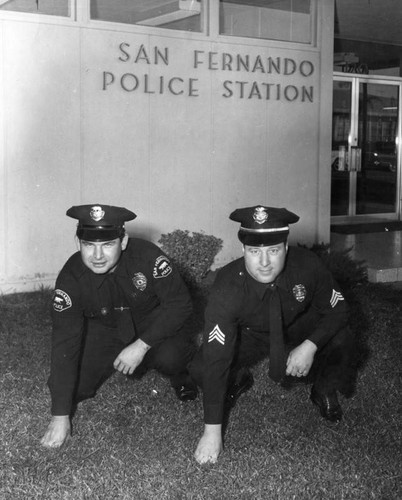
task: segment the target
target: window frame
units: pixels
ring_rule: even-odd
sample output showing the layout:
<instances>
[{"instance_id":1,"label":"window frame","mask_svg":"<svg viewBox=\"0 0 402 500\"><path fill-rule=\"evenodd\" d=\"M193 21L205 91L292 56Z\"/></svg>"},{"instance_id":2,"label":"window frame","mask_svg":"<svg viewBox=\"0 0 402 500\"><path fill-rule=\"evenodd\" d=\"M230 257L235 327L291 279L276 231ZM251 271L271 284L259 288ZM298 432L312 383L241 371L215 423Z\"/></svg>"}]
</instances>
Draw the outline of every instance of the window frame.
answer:
<instances>
[{"instance_id":1,"label":"window frame","mask_svg":"<svg viewBox=\"0 0 402 500\"><path fill-rule=\"evenodd\" d=\"M158 27L91 19L90 14L91 0L68 0L70 7L70 16L59 16L13 11L0 11L0 20L27 21L32 22L63 25L91 28L153 36L165 36L171 38L208 41L232 45L268 47L276 47L286 49L318 51L319 33L318 27L319 11L323 5L317 0L311 0L312 10L311 21L311 43L306 43L264 38L243 37L235 35L219 34L219 0L203 0L202 31L195 32Z\"/></svg>"},{"instance_id":2,"label":"window frame","mask_svg":"<svg viewBox=\"0 0 402 500\"><path fill-rule=\"evenodd\" d=\"M76 0L66 0L70 10L70 14L66 16L53 15L49 14L33 13L20 11L6 10L0 10L0 19L9 20L13 20L32 21L40 19L40 21L45 23L53 21L53 23L58 24L63 23L64 20L68 24L77 22L77 12L83 2ZM83 0L84 4L88 0Z\"/></svg>"},{"instance_id":3,"label":"window frame","mask_svg":"<svg viewBox=\"0 0 402 500\"><path fill-rule=\"evenodd\" d=\"M220 39L228 40L234 39L238 39L242 40L242 44L248 45L247 40L273 43L277 42L280 43L300 46L305 47L316 47L317 43L317 38L318 0L310 0L311 4L310 26L311 38L311 42L301 42L269 38L255 37L248 37L237 35L220 34L219 30L220 22L220 0L211 0L213 4L213 9L211 8L210 22L215 21L213 27L215 36ZM255 43L251 44L255 46Z\"/></svg>"}]
</instances>

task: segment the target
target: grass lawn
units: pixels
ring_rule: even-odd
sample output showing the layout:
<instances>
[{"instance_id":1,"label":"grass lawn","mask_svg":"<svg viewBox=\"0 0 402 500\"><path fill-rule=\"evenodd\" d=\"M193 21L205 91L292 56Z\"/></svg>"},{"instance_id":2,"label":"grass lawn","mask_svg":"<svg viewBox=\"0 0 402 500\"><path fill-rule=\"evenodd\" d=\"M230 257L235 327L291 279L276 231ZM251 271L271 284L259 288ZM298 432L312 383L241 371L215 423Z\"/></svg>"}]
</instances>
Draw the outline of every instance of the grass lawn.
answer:
<instances>
[{"instance_id":1,"label":"grass lawn","mask_svg":"<svg viewBox=\"0 0 402 500\"><path fill-rule=\"evenodd\" d=\"M53 499L170 499L251 499L381 499L402 499L402 394L401 387L402 365L402 291L384 285L364 284L353 289L353 326L369 349L359 373L355 393L349 398L341 397L345 419L339 424L331 424L324 421L309 400L309 387L301 384L288 391L275 385L268 379L266 362L254 368L255 385L247 394L243 395L231 414L225 441L225 449L216 465L199 466L192 457L203 427L201 399L185 404L177 400L168 381L155 372L149 372L141 381L132 381L117 373L102 387L96 398L80 405L74 421L73 436L61 450L45 450L40 447L39 441L48 423L50 400L46 382L48 374L51 325L49 311L50 292L46 291L0 297L0 415L0 500Z\"/></svg>"}]
</instances>

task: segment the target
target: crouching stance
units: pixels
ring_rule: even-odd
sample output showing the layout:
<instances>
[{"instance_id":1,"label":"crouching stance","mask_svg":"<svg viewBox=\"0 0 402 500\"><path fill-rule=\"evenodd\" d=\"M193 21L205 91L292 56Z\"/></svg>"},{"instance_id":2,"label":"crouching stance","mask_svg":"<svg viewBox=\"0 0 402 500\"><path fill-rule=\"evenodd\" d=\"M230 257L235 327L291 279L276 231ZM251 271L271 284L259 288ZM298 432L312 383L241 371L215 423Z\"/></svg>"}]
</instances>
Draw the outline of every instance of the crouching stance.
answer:
<instances>
[{"instance_id":1,"label":"crouching stance","mask_svg":"<svg viewBox=\"0 0 402 500\"><path fill-rule=\"evenodd\" d=\"M52 317L53 321L51 364L51 370L48 382L52 401L52 418L41 443L45 447L60 447L70 434L72 413L78 402L94 396L98 388L116 370L127 376L153 368L170 377L172 385L181 400L195 399L198 389L190 380L186 368L192 354L192 344L184 324L192 310L189 294L181 278L168 259L157 246L144 240L135 238L129 239L124 228L124 222L132 220L137 216L125 208L102 205L84 205L70 208L67 215L78 220L77 233L79 251L68 260L57 278L53 301Z\"/></svg>"},{"instance_id":2,"label":"crouching stance","mask_svg":"<svg viewBox=\"0 0 402 500\"><path fill-rule=\"evenodd\" d=\"M203 345L190 366L191 375L203 389L205 429L196 449L195 458L200 463L215 462L222 449L222 424L225 408L233 406L238 396L252 386L253 379L248 367L269 356L269 376L276 382L285 382L308 376L312 382L311 399L326 420L337 422L342 419L342 411L337 398L337 390L345 390L353 373L352 362L354 339L347 325L348 308L337 284L318 256L304 248L288 246L289 224L297 222L299 217L283 208L256 206L235 210L229 218L241 223L238 236L243 246L244 257L227 265L218 272L206 309Z\"/></svg>"}]
</instances>

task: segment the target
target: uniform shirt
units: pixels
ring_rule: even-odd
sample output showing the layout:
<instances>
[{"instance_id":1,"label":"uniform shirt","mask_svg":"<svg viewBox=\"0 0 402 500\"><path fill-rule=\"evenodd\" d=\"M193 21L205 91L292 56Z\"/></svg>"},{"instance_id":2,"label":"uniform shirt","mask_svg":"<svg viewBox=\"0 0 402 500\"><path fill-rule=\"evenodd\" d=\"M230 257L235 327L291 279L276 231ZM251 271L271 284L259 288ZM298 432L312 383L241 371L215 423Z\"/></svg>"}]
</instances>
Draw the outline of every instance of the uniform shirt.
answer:
<instances>
[{"instance_id":1,"label":"uniform shirt","mask_svg":"<svg viewBox=\"0 0 402 500\"><path fill-rule=\"evenodd\" d=\"M204 416L206 424L220 424L223 417L223 410L229 372L234 355L237 335L251 335L269 343L269 321L268 304L272 286L276 286L280 296L285 340L288 344L293 341L285 333L301 329L307 331L302 340L309 339L320 349L343 327L347 324L348 314L348 307L335 281L318 256L306 249L298 247L289 247L284 269L277 278L274 284L262 284L253 279L246 270L243 257L227 265L219 271L211 291L205 315L205 331L203 344L204 366L203 390L204 394Z\"/></svg>"},{"instance_id":2,"label":"uniform shirt","mask_svg":"<svg viewBox=\"0 0 402 500\"><path fill-rule=\"evenodd\" d=\"M78 364L82 346L85 321L97 322L101 328L109 328L111 334L125 344L131 343L136 336L152 347L175 334L181 328L192 309L190 296L177 270L173 268L168 258L156 245L141 239L132 238L122 255L114 272L98 276L83 264L79 251L70 257L58 276L53 301L52 318L53 322L51 368L49 383L52 396L52 415L66 415L70 413L78 374ZM127 328L120 328L119 318L124 311Z\"/></svg>"}]
</instances>

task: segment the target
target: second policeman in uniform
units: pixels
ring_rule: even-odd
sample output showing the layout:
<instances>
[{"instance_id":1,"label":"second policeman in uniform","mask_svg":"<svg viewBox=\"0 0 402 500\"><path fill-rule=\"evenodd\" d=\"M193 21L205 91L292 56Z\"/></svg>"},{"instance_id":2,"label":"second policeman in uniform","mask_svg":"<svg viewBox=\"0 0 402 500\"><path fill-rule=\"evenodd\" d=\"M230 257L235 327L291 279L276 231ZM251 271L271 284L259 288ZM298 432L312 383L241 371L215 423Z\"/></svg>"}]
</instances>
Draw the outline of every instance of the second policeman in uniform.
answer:
<instances>
[{"instance_id":1,"label":"second policeman in uniform","mask_svg":"<svg viewBox=\"0 0 402 500\"><path fill-rule=\"evenodd\" d=\"M190 296L179 274L165 254L154 244L138 238L128 238L123 224L137 217L134 213L122 207L95 204L75 206L66 211L68 216L78 220L76 234L79 251L70 257L57 278L53 301L52 317L53 323L51 363L49 382L52 404L51 411L52 417L41 444L46 447L60 447L70 434L70 421L75 405L80 401L94 396L100 385L116 370L126 375L153 368L170 377L173 386L180 400L195 399L196 387L191 381L187 373L186 366L192 354L192 345L185 323L192 310Z\"/></svg>"},{"instance_id":2,"label":"second policeman in uniform","mask_svg":"<svg viewBox=\"0 0 402 500\"><path fill-rule=\"evenodd\" d=\"M348 325L348 307L338 285L319 257L305 248L288 246L289 225L300 220L297 215L285 209L259 205L235 210L229 217L240 224L238 236L243 246L244 256L222 268L218 273L210 295L205 315L205 332L202 347L193 360L189 371L203 390L205 428L195 453L196 460L200 463L215 462L222 449L222 423L226 404L232 405L240 394L252 386L253 380L248 367L269 356L269 375L276 383L308 376L312 383L311 399L326 420L337 422L343 417L336 391L345 390L353 373L352 364L354 340Z\"/></svg>"}]
</instances>

